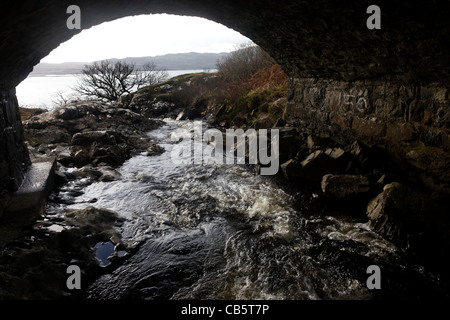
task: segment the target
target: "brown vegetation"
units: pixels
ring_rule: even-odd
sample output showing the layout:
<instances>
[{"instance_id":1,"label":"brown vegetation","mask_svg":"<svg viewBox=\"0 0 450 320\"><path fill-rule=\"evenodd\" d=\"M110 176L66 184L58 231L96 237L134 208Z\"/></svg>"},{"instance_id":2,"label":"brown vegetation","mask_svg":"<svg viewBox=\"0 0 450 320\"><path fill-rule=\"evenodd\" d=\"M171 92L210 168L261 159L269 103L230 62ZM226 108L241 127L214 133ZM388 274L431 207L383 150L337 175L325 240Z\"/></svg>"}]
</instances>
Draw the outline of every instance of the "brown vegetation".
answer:
<instances>
[{"instance_id":1,"label":"brown vegetation","mask_svg":"<svg viewBox=\"0 0 450 320\"><path fill-rule=\"evenodd\" d=\"M284 112L284 105L275 102L281 98L286 97L287 93L288 77L277 63L265 52L259 47L249 44L241 46L238 50L231 53L230 55L218 62L218 75L223 82L221 91L223 96L222 102L225 106L221 114L218 114L217 122L225 125L266 127L275 124L278 119L282 119ZM264 123L256 124L259 119L266 119Z\"/></svg>"},{"instance_id":2,"label":"brown vegetation","mask_svg":"<svg viewBox=\"0 0 450 320\"><path fill-rule=\"evenodd\" d=\"M38 115L47 112L47 110L38 108L26 108L20 107L20 112L21 120L22 122L27 120L36 115Z\"/></svg>"},{"instance_id":3,"label":"brown vegetation","mask_svg":"<svg viewBox=\"0 0 450 320\"><path fill-rule=\"evenodd\" d=\"M164 83L143 88L132 94L127 105L133 111L144 114L150 117L165 115L176 116L183 112L183 118L191 119L203 116L214 123L224 126L266 128L276 125L283 126L283 119L285 115L288 78L279 65L265 52L260 48L252 44L244 44L224 58L217 62L218 73L203 73L187 74L172 78Z\"/></svg>"}]
</instances>

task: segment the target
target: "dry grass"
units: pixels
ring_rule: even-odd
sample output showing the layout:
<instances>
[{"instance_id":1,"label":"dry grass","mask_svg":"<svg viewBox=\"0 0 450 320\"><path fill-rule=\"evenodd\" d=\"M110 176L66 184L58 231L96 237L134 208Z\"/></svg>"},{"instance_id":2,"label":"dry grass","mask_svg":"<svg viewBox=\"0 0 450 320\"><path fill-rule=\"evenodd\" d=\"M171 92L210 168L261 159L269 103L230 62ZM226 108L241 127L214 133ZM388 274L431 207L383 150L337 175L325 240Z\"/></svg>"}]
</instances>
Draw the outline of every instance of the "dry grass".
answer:
<instances>
[{"instance_id":1,"label":"dry grass","mask_svg":"<svg viewBox=\"0 0 450 320\"><path fill-rule=\"evenodd\" d=\"M25 108L19 107L20 115L21 117L21 121L23 121L27 120L36 115L38 115L47 112L47 110L46 109L34 108Z\"/></svg>"}]
</instances>

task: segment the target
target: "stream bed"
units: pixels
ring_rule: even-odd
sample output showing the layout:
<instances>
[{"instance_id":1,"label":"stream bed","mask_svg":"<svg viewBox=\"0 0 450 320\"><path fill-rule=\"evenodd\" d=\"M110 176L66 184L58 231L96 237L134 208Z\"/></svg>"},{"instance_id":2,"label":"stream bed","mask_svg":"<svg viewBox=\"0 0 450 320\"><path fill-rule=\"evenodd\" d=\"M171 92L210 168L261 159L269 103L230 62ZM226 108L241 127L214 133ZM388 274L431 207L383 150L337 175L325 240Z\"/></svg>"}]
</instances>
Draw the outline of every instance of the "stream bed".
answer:
<instances>
[{"instance_id":1,"label":"stream bed","mask_svg":"<svg viewBox=\"0 0 450 320\"><path fill-rule=\"evenodd\" d=\"M49 201L46 212L53 213L65 209L81 209L91 206L108 209L117 212L124 222L118 228L124 241L139 243L138 247L123 263L97 278L84 293L88 299L355 299L395 299L440 297L442 293L438 276L406 258L399 249L370 230L366 220L354 218L349 214L333 215L315 204L317 195L306 190L295 189L285 185L275 177L258 175L245 165L187 164L175 164L171 159L171 150L178 145L191 142L188 138L178 142L171 139L174 133L178 138L193 132L193 122L166 119L165 126L148 133L166 152L156 156L136 155L119 167L120 179L83 184L70 184L60 189L58 198L65 201ZM380 266L381 274L381 289L368 290L367 280L370 276L366 269L372 265ZM114 252L113 245L101 242L97 247L100 265L108 266L108 255Z\"/></svg>"}]
</instances>

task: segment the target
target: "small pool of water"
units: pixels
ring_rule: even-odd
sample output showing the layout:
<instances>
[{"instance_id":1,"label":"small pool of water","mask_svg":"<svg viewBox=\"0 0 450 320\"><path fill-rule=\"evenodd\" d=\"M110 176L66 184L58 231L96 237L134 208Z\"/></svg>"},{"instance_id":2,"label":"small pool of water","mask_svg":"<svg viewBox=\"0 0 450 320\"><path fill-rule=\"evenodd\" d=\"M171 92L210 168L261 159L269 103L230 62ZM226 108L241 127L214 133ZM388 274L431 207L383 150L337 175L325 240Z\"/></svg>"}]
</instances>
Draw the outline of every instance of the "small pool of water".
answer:
<instances>
[{"instance_id":1,"label":"small pool of water","mask_svg":"<svg viewBox=\"0 0 450 320\"><path fill-rule=\"evenodd\" d=\"M115 247L113 243L109 241L107 242L99 242L94 246L97 260L99 261L100 266L105 267L112 263L109 259L115 251L114 247Z\"/></svg>"}]
</instances>

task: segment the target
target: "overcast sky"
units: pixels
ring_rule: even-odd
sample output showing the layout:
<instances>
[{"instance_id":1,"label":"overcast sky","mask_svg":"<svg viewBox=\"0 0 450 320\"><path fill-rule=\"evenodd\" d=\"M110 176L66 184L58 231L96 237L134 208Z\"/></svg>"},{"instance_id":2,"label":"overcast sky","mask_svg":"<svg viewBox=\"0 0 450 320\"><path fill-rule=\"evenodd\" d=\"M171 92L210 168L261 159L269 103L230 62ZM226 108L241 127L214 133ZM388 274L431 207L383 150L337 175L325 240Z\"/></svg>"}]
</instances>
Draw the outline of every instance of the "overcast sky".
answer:
<instances>
[{"instance_id":1,"label":"overcast sky","mask_svg":"<svg viewBox=\"0 0 450 320\"><path fill-rule=\"evenodd\" d=\"M144 15L124 18L92 27L83 31L66 42L62 44L41 61L50 63L73 62L89 62L103 59L163 55L169 53L202 52L228 52L233 50L237 44L251 41L237 32L222 25L202 18L161 14L156 15Z\"/></svg>"}]
</instances>

